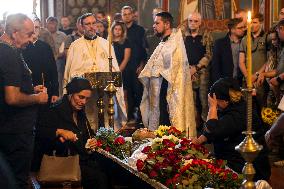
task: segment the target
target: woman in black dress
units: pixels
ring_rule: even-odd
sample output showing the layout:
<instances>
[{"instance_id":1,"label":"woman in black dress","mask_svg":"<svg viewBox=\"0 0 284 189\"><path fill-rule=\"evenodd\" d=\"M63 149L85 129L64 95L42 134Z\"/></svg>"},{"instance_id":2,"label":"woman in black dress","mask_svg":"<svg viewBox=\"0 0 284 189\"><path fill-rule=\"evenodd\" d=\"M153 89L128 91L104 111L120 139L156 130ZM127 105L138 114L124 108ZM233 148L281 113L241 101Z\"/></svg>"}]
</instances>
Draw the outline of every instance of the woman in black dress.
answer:
<instances>
[{"instance_id":1,"label":"woman in black dress","mask_svg":"<svg viewBox=\"0 0 284 189\"><path fill-rule=\"evenodd\" d=\"M127 31L126 26L123 22L117 21L115 21L112 26L111 29L112 34L113 38L113 45L115 53L119 66L120 70L122 73L123 81L124 95L126 107L127 111L128 109L127 92L128 90L129 84L129 79L126 73L127 71L127 65L130 59L131 54L131 50L129 41L126 37L127 35Z\"/></svg>"}]
</instances>

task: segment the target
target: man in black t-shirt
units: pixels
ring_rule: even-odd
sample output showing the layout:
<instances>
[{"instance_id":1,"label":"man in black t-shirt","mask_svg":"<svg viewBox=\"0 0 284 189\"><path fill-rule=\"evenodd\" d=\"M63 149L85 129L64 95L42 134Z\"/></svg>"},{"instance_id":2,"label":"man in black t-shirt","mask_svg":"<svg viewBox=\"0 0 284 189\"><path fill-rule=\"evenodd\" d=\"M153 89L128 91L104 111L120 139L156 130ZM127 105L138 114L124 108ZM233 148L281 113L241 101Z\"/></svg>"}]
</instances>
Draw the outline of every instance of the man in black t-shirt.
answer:
<instances>
[{"instance_id":1,"label":"man in black t-shirt","mask_svg":"<svg viewBox=\"0 0 284 189\"><path fill-rule=\"evenodd\" d=\"M28 187L28 178L33 148L33 138L34 126L36 118L36 104L43 104L47 102L48 98L47 92L44 86L32 86L31 72L27 65L24 61L20 50L32 42L32 37L34 33L34 26L32 21L24 14L14 14L7 17L5 29L5 33L0 37L0 151L8 164L16 180L17 188L24 189ZM4 179L0 179L0 186L4 186L8 183Z\"/></svg>"},{"instance_id":2,"label":"man in black t-shirt","mask_svg":"<svg viewBox=\"0 0 284 189\"><path fill-rule=\"evenodd\" d=\"M131 78L129 83L130 85L130 89L128 93L128 119L134 119L133 115L134 109L139 107L141 102L143 90L142 84L138 81L138 76L144 67L147 59L146 46L146 39L145 32L144 28L138 25L134 21L134 14L133 9L129 6L124 6L121 11L122 17L123 22L127 25L127 37L130 42L131 46L131 58L125 72L130 76L127 78ZM142 121L139 117L141 117L138 110L138 122Z\"/></svg>"}]
</instances>

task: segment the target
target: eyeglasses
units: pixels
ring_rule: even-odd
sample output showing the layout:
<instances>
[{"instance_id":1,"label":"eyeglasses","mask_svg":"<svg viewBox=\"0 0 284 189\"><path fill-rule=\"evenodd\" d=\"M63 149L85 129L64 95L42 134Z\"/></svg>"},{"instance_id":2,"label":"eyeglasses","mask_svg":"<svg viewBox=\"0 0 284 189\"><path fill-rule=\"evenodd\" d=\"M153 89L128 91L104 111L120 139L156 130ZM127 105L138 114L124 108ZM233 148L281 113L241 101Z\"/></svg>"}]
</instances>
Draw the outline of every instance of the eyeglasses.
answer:
<instances>
[{"instance_id":1,"label":"eyeglasses","mask_svg":"<svg viewBox=\"0 0 284 189\"><path fill-rule=\"evenodd\" d=\"M200 21L198 20L191 20L191 19L187 21L197 23Z\"/></svg>"}]
</instances>

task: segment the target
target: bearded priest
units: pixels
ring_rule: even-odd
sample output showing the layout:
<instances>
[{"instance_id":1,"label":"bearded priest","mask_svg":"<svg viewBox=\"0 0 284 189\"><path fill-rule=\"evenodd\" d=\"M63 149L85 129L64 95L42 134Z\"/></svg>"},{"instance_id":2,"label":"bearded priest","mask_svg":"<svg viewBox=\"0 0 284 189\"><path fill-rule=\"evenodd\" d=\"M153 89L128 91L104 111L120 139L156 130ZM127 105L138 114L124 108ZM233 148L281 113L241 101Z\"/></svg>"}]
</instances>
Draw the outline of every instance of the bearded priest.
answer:
<instances>
[{"instance_id":1,"label":"bearded priest","mask_svg":"<svg viewBox=\"0 0 284 189\"><path fill-rule=\"evenodd\" d=\"M107 40L96 35L96 30L95 26L96 20L95 15L91 13L87 13L81 16L81 23L84 33L82 37L73 42L68 50L67 55L67 60L65 69L64 80L64 87L74 77L82 76L86 73L93 72L109 72L108 50L109 44ZM124 96L122 87L118 88L117 89L115 101L115 107L117 111L115 111L114 129L117 130L122 126L126 124L126 109L124 101ZM88 118L93 129L97 130L98 126L97 111L98 113L97 106L96 107L98 94L93 92L92 97L86 105L86 109L85 110ZM113 47L111 47L111 54L113 58L112 63L113 67L112 68L113 72L119 72L119 69L115 54ZM105 125L107 125L107 120L105 115ZM106 116L106 110L105 113Z\"/></svg>"},{"instance_id":2,"label":"bearded priest","mask_svg":"<svg viewBox=\"0 0 284 189\"><path fill-rule=\"evenodd\" d=\"M139 76L140 81L143 83L144 88L143 95L140 107L141 111L143 124L151 130L156 130L159 125L171 125L181 130L186 131L188 137L195 137L196 135L195 108L193 99L193 95L190 71L183 39L181 31L173 31L173 18L169 12L161 12L156 15L153 27L156 34L162 39Z\"/></svg>"}]
</instances>

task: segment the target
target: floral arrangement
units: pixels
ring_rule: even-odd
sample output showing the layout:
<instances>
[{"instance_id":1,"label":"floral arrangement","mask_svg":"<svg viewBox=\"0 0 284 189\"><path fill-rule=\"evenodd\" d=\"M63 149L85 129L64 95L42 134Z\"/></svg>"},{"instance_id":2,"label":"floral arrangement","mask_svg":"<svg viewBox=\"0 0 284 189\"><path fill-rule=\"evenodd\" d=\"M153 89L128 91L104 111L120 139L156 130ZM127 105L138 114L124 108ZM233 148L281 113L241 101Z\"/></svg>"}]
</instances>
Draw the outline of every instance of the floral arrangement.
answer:
<instances>
[{"instance_id":1,"label":"floral arrangement","mask_svg":"<svg viewBox=\"0 0 284 189\"><path fill-rule=\"evenodd\" d=\"M170 188L202 188L206 187L225 188L239 188L241 181L240 176L229 169L225 169L225 161L219 160L208 160L209 154L207 150L203 145L199 145L192 143L192 141L186 138L180 138L177 136L183 136L183 133L174 127L160 126L158 130L155 131L156 136L160 138L153 139L151 146L146 146L141 152L147 155L146 160L138 159L136 164L137 170L146 174L151 178L160 182Z\"/></svg>"},{"instance_id":2,"label":"floral arrangement","mask_svg":"<svg viewBox=\"0 0 284 189\"><path fill-rule=\"evenodd\" d=\"M204 146L194 144L189 140L185 138L179 139L173 135L165 136L161 138L157 138L153 140L151 146L147 146L141 151L147 155L147 157L144 161L140 159L136 162L137 170L145 173L151 178L158 180L162 183L166 183L167 180L173 178L177 174L179 170L183 165L185 161L194 158L207 158L209 154L208 153Z\"/></svg>"},{"instance_id":3,"label":"floral arrangement","mask_svg":"<svg viewBox=\"0 0 284 189\"><path fill-rule=\"evenodd\" d=\"M269 125L272 125L279 116L280 115L280 111L276 109L268 107L264 107L263 109L262 107L261 115L262 119L264 122L265 123Z\"/></svg>"},{"instance_id":4,"label":"floral arrangement","mask_svg":"<svg viewBox=\"0 0 284 189\"><path fill-rule=\"evenodd\" d=\"M225 169L225 161L222 160L210 161L199 159L192 159L190 162L180 168L178 172L174 177L167 180L165 184L170 188L198 188L202 189L206 187L215 188L228 188L233 189L240 188L241 183L242 179L238 174L229 169Z\"/></svg>"},{"instance_id":5,"label":"floral arrangement","mask_svg":"<svg viewBox=\"0 0 284 189\"><path fill-rule=\"evenodd\" d=\"M127 141L125 141L124 137L117 134L116 134L112 128L102 128L101 126L97 132L95 137L97 141L97 147L109 152L110 153L114 155L120 159L124 159L130 156L131 150L131 142Z\"/></svg>"},{"instance_id":6,"label":"floral arrangement","mask_svg":"<svg viewBox=\"0 0 284 189\"><path fill-rule=\"evenodd\" d=\"M155 129L155 134L157 137L161 137L167 135L165 136L172 135L173 135L179 138L181 138L185 137L185 132L183 132L177 129L173 126L170 126L160 125L158 129L156 131Z\"/></svg>"}]
</instances>

